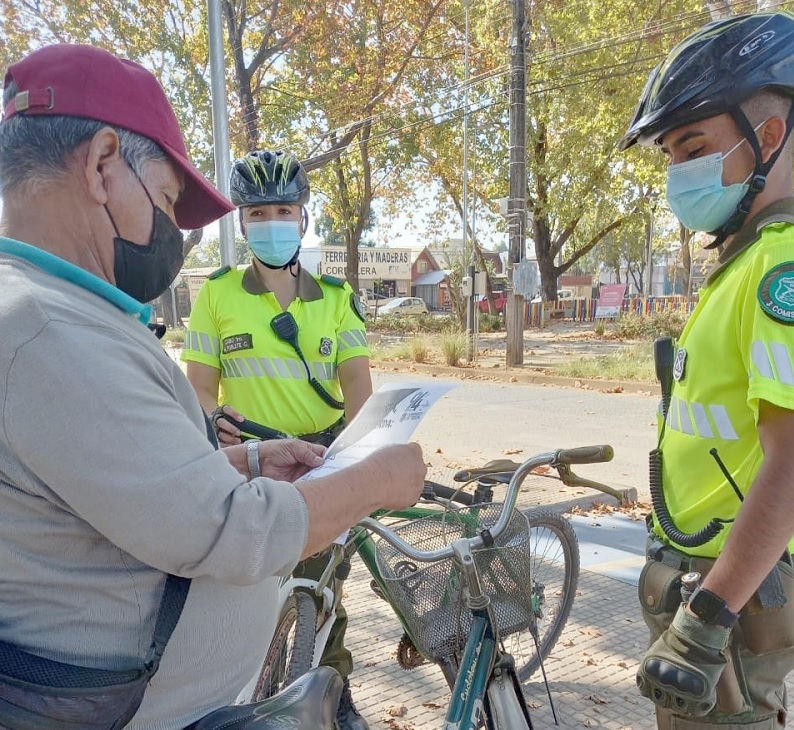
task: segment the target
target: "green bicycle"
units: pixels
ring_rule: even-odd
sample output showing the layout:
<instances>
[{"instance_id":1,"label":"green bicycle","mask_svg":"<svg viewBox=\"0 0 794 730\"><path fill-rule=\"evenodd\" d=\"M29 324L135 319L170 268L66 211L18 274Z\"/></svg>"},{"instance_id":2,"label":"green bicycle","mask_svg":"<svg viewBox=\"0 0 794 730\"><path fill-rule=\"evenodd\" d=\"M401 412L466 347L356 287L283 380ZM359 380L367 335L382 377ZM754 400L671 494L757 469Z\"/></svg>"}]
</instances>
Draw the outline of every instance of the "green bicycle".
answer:
<instances>
[{"instance_id":1,"label":"green bicycle","mask_svg":"<svg viewBox=\"0 0 794 730\"><path fill-rule=\"evenodd\" d=\"M519 685L539 669L557 641L572 608L579 572L578 542L567 519L545 508L522 513L512 509L521 483L535 469L546 466L567 474L572 464L608 461L612 456L611 447L601 446L544 453L506 471L504 461L456 475L456 479L477 482L473 493L428 481L420 504L405 510L378 514L354 527L345 546L333 546L327 569L318 582L291 578L282 581L282 613L256 685L248 699L261 700L276 693L316 666L335 617L351 555L358 553L372 577L372 589L391 605L405 632L397 651L398 662L407 670L429 661L438 664L453 692L448 715L482 718L490 729L531 727ZM507 707L494 708L495 685L514 689ZM472 706L458 683L476 680L480 705ZM503 503L491 503L494 484L508 483ZM318 612L310 593L323 597L323 608ZM473 728L478 724L461 724L448 727Z\"/></svg>"}]
</instances>

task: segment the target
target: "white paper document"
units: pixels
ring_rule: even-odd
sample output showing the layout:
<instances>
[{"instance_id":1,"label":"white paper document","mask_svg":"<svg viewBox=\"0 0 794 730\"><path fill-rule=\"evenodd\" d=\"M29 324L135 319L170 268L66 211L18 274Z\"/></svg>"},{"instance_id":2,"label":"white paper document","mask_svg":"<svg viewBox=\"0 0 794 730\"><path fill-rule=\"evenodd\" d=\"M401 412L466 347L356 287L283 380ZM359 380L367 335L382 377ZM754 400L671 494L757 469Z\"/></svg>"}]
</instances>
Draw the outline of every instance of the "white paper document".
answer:
<instances>
[{"instance_id":1,"label":"white paper document","mask_svg":"<svg viewBox=\"0 0 794 730\"><path fill-rule=\"evenodd\" d=\"M371 395L359 412L326 451L324 463L301 478L307 480L324 476L356 463L380 447L392 444L407 443L418 425L435 402L456 385L450 383L393 383L382 386ZM342 544L346 541L346 533L335 541Z\"/></svg>"}]
</instances>

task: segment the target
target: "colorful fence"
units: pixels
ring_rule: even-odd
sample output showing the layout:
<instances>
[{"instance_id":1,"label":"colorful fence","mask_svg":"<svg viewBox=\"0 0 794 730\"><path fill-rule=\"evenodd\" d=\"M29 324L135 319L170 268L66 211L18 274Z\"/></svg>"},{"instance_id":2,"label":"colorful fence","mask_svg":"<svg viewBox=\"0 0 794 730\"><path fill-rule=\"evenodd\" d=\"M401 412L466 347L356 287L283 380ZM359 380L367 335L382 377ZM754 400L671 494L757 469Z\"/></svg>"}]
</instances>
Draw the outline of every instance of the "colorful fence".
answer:
<instances>
[{"instance_id":1,"label":"colorful fence","mask_svg":"<svg viewBox=\"0 0 794 730\"><path fill-rule=\"evenodd\" d=\"M583 322L594 322L598 299L575 299L566 301L548 302L527 302L525 306L525 326L539 327L552 321L562 319ZM687 300L686 297L679 295L642 298L624 298L621 311L638 315L649 315L656 312L667 311L675 311L690 314L697 300Z\"/></svg>"}]
</instances>

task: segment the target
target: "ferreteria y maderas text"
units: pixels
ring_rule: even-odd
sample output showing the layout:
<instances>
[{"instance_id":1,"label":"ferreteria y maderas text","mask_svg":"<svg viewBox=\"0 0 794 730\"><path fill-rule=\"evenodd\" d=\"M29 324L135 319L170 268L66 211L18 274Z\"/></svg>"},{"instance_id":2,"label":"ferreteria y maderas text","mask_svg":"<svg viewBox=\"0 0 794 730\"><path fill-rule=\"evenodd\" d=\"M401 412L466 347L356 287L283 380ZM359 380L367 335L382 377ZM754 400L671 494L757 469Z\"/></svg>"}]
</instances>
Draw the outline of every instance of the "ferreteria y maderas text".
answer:
<instances>
[{"instance_id":1,"label":"ferreteria y maderas text","mask_svg":"<svg viewBox=\"0 0 794 730\"><path fill-rule=\"evenodd\" d=\"M362 248L359 252L359 277L363 279L381 279L385 280L410 279L411 255L410 249ZM347 261L347 252L345 248L339 247L321 247L320 273L335 276L345 276Z\"/></svg>"}]
</instances>

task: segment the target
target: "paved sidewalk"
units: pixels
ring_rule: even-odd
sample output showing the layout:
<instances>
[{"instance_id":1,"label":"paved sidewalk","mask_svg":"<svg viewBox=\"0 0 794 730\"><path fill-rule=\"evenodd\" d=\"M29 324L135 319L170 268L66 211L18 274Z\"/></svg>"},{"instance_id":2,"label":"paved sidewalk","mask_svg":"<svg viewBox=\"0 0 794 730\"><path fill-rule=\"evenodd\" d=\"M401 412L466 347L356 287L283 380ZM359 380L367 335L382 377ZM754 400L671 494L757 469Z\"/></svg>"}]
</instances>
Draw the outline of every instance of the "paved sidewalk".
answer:
<instances>
[{"instance_id":1,"label":"paved sidewalk","mask_svg":"<svg viewBox=\"0 0 794 730\"><path fill-rule=\"evenodd\" d=\"M647 640L647 630L636 606L636 588L619 572L626 560L638 567L643 561L635 555L582 541L582 570L572 613L559 640L545 666L561 728L602 728L610 730L653 730L651 706L638 696L635 687L635 668ZM405 672L396 661L396 649L403 631L387 603L378 599L369 588L369 575L361 562L354 559L344 601L350 618L347 643L357 665L351 679L355 702L374 730L441 730L449 691L439 669L432 664ZM599 501L615 505L615 501L594 491L562 487L557 480L530 475L519 498L519 507L551 506L559 510L576 503L587 505ZM524 687L536 729L554 726L546 690L537 673ZM439 468L429 473L427 477L446 484L452 484L452 468ZM593 522L584 517L575 517L577 523ZM619 575L622 581L608 575Z\"/></svg>"},{"instance_id":2,"label":"paved sidewalk","mask_svg":"<svg viewBox=\"0 0 794 730\"><path fill-rule=\"evenodd\" d=\"M644 530L641 523L623 514L601 514L597 512L571 517L580 542L582 568L572 613L559 640L545 666L561 729L601 728L605 730L655 730L652 704L638 694L635 683L636 667L647 644L647 630L637 606L636 583L643 560ZM374 730L441 730L449 691L439 669L432 664L409 671L402 670L396 661L396 649L403 630L387 604L376 597L369 588L369 576L361 562L354 559L345 601L350 618L347 642L356 664L351 680L355 702ZM546 691L538 672L524 687L536 730L555 727ZM533 492L535 502L551 503L560 493L550 489L544 495ZM450 472L429 475L439 482L451 483ZM521 507L531 506L527 494L522 494ZM557 501L556 508L563 509L566 501ZM794 717L786 727L794 728ZM593 502L592 491L585 497ZM794 685L789 681L789 696Z\"/></svg>"},{"instance_id":3,"label":"paved sidewalk","mask_svg":"<svg viewBox=\"0 0 794 730\"><path fill-rule=\"evenodd\" d=\"M654 729L650 705L638 696L635 687L635 668L647 639L646 628L636 609L636 589L632 586L583 570L572 614L556 647L545 665L561 728ZM402 630L386 603L376 598L368 588L368 576L359 562L352 572L346 601L350 622L348 645L357 663L351 680L357 705L374 730L440 730L449 693L440 671L432 665L409 671L401 670L394 655ZM535 676L525 687L536 729L554 726L544 685Z\"/></svg>"}]
</instances>

